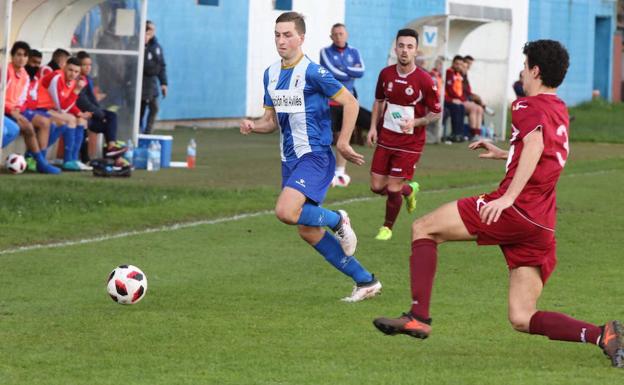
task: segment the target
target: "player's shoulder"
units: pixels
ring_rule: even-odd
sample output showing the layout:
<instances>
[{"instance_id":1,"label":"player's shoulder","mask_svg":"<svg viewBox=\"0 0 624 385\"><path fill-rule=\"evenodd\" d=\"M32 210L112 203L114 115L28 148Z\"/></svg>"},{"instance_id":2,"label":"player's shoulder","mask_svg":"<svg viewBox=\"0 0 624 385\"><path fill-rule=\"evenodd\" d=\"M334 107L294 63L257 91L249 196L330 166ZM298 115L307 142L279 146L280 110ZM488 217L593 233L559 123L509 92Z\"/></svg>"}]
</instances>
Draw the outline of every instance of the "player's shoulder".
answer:
<instances>
[{"instance_id":1,"label":"player's shoulder","mask_svg":"<svg viewBox=\"0 0 624 385\"><path fill-rule=\"evenodd\" d=\"M396 65L388 65L380 70L380 76L386 76L384 77L391 76L394 74L396 74Z\"/></svg>"},{"instance_id":2,"label":"player's shoulder","mask_svg":"<svg viewBox=\"0 0 624 385\"><path fill-rule=\"evenodd\" d=\"M313 78L324 78L333 76L325 67L313 61L306 57L304 57L299 65L303 65L307 66L306 69L306 76Z\"/></svg>"},{"instance_id":3,"label":"player's shoulder","mask_svg":"<svg viewBox=\"0 0 624 385\"><path fill-rule=\"evenodd\" d=\"M542 112L542 105L538 99L534 96L526 96L517 98L516 100L512 102L512 113L516 115L533 114L537 114Z\"/></svg>"}]
</instances>

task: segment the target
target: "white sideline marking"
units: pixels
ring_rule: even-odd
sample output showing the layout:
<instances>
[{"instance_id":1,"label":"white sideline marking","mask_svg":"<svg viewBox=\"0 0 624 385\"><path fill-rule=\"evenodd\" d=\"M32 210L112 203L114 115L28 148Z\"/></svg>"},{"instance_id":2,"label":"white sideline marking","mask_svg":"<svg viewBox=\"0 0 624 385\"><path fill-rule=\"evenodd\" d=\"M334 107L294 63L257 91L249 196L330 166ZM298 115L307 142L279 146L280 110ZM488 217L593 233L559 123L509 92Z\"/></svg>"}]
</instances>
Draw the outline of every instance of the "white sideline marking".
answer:
<instances>
[{"instance_id":1,"label":"white sideline marking","mask_svg":"<svg viewBox=\"0 0 624 385\"><path fill-rule=\"evenodd\" d=\"M171 225L162 226L113 234L90 238L45 244L37 244L19 247L11 249L0 250L0 255L10 254L41 249L56 248L93 243L134 236L162 232L167 232L204 225L210 225L241 220L244 219L266 215L273 214L273 210L264 210L260 211L213 219L179 223ZM466 186L462 186L433 190L428 190L420 192L419 194L424 194L446 192L456 190L463 190L490 186L498 184L496 182ZM366 201L381 198L377 196L363 197L334 202L327 206L342 205ZM581 173L564 175L561 177L572 177L586 175L597 175L612 172L618 170L601 170L603 171Z\"/></svg>"}]
</instances>

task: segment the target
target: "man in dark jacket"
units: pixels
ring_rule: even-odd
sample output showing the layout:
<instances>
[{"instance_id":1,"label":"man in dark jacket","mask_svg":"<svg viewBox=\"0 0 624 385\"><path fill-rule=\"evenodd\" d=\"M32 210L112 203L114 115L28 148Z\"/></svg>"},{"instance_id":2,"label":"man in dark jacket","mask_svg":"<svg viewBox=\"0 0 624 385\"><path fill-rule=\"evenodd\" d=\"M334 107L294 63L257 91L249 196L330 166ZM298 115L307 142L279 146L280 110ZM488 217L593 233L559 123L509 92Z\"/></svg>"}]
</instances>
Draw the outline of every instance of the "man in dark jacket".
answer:
<instances>
[{"instance_id":1,"label":"man in dark jacket","mask_svg":"<svg viewBox=\"0 0 624 385\"><path fill-rule=\"evenodd\" d=\"M81 77L86 81L87 86L83 88L76 103L78 108L82 111L92 113L92 117L88 123L88 130L92 132L105 134L106 146L104 152L104 157L115 159L119 159L118 162L124 162L120 157L127 149L123 144L117 141L117 116L114 112L101 108L94 91L94 84L93 79L89 76L92 66L92 61L89 54L84 51L77 52L77 57L81 64Z\"/></svg>"},{"instance_id":2,"label":"man in dark jacket","mask_svg":"<svg viewBox=\"0 0 624 385\"><path fill-rule=\"evenodd\" d=\"M167 94L167 86L166 65L162 48L157 41L155 34L156 28L153 22L147 21L146 26L143 77L141 111L141 122L144 118L146 108L149 108L149 113L147 118L147 122L143 131L147 134L151 133L154 121L159 108L158 103L158 98L161 91L164 99ZM159 83L160 85L160 93L159 90Z\"/></svg>"}]
</instances>

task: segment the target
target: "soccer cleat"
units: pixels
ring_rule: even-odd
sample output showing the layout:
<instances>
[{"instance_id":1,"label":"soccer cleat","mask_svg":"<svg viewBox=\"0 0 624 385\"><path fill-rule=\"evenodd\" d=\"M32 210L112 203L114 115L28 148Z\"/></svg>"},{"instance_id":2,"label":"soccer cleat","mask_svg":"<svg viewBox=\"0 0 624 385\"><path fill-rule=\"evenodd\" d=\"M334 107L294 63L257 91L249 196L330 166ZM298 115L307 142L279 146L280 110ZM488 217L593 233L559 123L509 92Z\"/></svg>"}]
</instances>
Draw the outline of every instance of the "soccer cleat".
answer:
<instances>
[{"instance_id":1,"label":"soccer cleat","mask_svg":"<svg viewBox=\"0 0 624 385\"><path fill-rule=\"evenodd\" d=\"M416 208L417 202L416 196L419 191L419 184L415 181L409 183L409 185L412 189L412 191L409 195L405 197L406 207L408 213L412 213L414 212Z\"/></svg>"},{"instance_id":2,"label":"soccer cleat","mask_svg":"<svg viewBox=\"0 0 624 385\"><path fill-rule=\"evenodd\" d=\"M382 285L380 281L376 279L373 274L373 279L371 282L358 284L353 287L353 290L350 296L342 298L341 301L353 303L354 302L358 302L375 296L380 294L382 290Z\"/></svg>"},{"instance_id":3,"label":"soccer cleat","mask_svg":"<svg viewBox=\"0 0 624 385\"><path fill-rule=\"evenodd\" d=\"M346 256L353 256L355 252L357 244L357 238L355 233L350 224L349 216L346 211L342 210L338 210L338 212L341 217L339 227L335 231L335 235L339 242Z\"/></svg>"},{"instance_id":4,"label":"soccer cleat","mask_svg":"<svg viewBox=\"0 0 624 385\"><path fill-rule=\"evenodd\" d=\"M112 145L108 145L108 146L105 152L104 156L108 158L114 158L121 155L127 151L127 147L124 142L120 141L115 141Z\"/></svg>"},{"instance_id":5,"label":"soccer cleat","mask_svg":"<svg viewBox=\"0 0 624 385\"><path fill-rule=\"evenodd\" d=\"M63 163L62 168L63 170L68 171L81 171L80 167L77 162L78 161L67 161Z\"/></svg>"},{"instance_id":6,"label":"soccer cleat","mask_svg":"<svg viewBox=\"0 0 624 385\"><path fill-rule=\"evenodd\" d=\"M614 367L620 368L624 368L624 328L620 322L616 320L606 323L602 328L602 332L599 345L602 349L605 355L609 357Z\"/></svg>"},{"instance_id":7,"label":"soccer cleat","mask_svg":"<svg viewBox=\"0 0 624 385\"><path fill-rule=\"evenodd\" d=\"M375 237L376 240L390 240L392 237L392 231L389 227L385 226L383 226L379 229L378 233Z\"/></svg>"},{"instance_id":8,"label":"soccer cleat","mask_svg":"<svg viewBox=\"0 0 624 385\"><path fill-rule=\"evenodd\" d=\"M426 339L431 332L430 319L425 321L419 320L410 313L403 313L401 317L395 318L386 318L382 317L374 319L373 323L376 328L385 334L388 335L404 334L415 338Z\"/></svg>"},{"instance_id":9,"label":"soccer cleat","mask_svg":"<svg viewBox=\"0 0 624 385\"><path fill-rule=\"evenodd\" d=\"M25 159L27 164L27 170L31 172L36 172L37 170L37 163L35 159L31 156L27 156Z\"/></svg>"},{"instance_id":10,"label":"soccer cleat","mask_svg":"<svg viewBox=\"0 0 624 385\"><path fill-rule=\"evenodd\" d=\"M80 161L75 161L78 166L81 172L82 171L92 171L93 169L94 168Z\"/></svg>"}]
</instances>

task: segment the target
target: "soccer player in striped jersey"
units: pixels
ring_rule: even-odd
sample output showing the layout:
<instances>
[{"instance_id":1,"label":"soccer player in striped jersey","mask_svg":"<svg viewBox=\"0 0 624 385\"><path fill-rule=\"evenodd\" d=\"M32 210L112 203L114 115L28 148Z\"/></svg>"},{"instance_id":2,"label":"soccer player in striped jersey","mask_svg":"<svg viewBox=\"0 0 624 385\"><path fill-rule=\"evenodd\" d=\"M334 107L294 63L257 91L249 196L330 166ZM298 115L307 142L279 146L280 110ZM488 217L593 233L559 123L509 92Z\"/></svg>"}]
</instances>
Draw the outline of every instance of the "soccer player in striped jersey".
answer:
<instances>
[{"instance_id":1,"label":"soccer player in striped jersey","mask_svg":"<svg viewBox=\"0 0 624 385\"><path fill-rule=\"evenodd\" d=\"M349 143L359 107L357 100L327 70L304 55L301 48L305 37L305 22L301 14L294 12L285 12L276 19L275 32L275 44L281 60L270 66L264 73L264 100L265 114L257 121L243 120L240 124L240 132L245 135L252 133L270 133L279 128L282 166L282 190L276 204L275 213L278 219L288 225L297 225L299 235L319 252L331 265L354 280L355 285L352 294L342 299L347 302L357 302L381 293L381 283L361 265L354 256L357 240L345 210L331 211L321 206L334 175L335 159L331 151L332 135L328 98L340 103L344 109L342 130L336 146L345 159L358 165L364 164L364 157L353 150ZM330 228L335 234L326 231L325 227Z\"/></svg>"}]
</instances>

